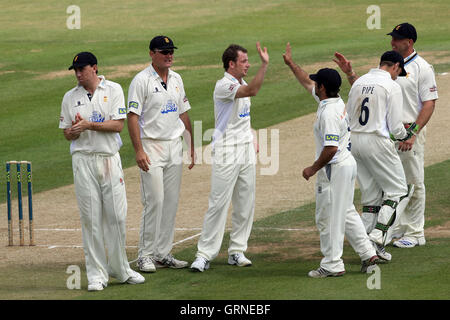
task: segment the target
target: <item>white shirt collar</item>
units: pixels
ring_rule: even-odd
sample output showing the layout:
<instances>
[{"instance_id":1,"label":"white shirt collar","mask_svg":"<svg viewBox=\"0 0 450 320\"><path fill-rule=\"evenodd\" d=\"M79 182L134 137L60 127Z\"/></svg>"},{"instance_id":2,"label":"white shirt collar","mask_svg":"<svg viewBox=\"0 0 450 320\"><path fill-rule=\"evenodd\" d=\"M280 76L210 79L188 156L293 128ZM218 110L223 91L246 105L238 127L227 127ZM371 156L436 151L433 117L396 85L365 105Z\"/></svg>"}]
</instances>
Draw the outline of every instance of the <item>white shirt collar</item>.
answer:
<instances>
[{"instance_id":1,"label":"white shirt collar","mask_svg":"<svg viewBox=\"0 0 450 320\"><path fill-rule=\"evenodd\" d=\"M233 81L234 82L239 83L239 80L234 77L234 76L227 72L225 72L224 75L225 77Z\"/></svg>"},{"instance_id":2,"label":"white shirt collar","mask_svg":"<svg viewBox=\"0 0 450 320\"><path fill-rule=\"evenodd\" d=\"M339 95L338 97L332 98L328 98L320 101L319 106L319 108L321 108L328 104L340 102L338 101L342 99L341 98Z\"/></svg>"},{"instance_id":3,"label":"white shirt collar","mask_svg":"<svg viewBox=\"0 0 450 320\"><path fill-rule=\"evenodd\" d=\"M407 61L416 54L417 54L415 50L415 48L412 53L412 54L405 58L404 57L404 61Z\"/></svg>"},{"instance_id":4,"label":"white shirt collar","mask_svg":"<svg viewBox=\"0 0 450 320\"><path fill-rule=\"evenodd\" d=\"M159 78L162 82L162 79L156 71L151 63L150 64L149 68L150 74L151 76L156 79ZM168 79L173 75L173 71L169 68L168 75Z\"/></svg>"},{"instance_id":5,"label":"white shirt collar","mask_svg":"<svg viewBox=\"0 0 450 320\"><path fill-rule=\"evenodd\" d=\"M378 68L374 68L370 70L369 73L378 73L383 76L386 77L391 78L391 77L390 73L385 70Z\"/></svg>"},{"instance_id":6,"label":"white shirt collar","mask_svg":"<svg viewBox=\"0 0 450 320\"><path fill-rule=\"evenodd\" d=\"M105 76L101 75L100 75L97 77L101 80L100 81L97 87L98 88L104 89L106 86L106 81ZM84 90L84 87L78 83L77 85L77 89L83 88Z\"/></svg>"}]
</instances>

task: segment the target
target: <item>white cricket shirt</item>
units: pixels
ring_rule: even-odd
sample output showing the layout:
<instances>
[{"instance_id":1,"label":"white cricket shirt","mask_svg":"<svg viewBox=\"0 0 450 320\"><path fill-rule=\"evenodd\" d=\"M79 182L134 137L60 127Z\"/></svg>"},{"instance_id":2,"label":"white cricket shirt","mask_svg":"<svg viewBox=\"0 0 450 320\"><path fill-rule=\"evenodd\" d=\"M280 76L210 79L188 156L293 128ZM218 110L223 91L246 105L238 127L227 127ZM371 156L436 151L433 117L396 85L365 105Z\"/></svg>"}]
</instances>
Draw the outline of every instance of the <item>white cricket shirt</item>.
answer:
<instances>
[{"instance_id":1,"label":"white cricket shirt","mask_svg":"<svg viewBox=\"0 0 450 320\"><path fill-rule=\"evenodd\" d=\"M184 133L185 127L179 115L187 111L191 108L185 93L183 82L181 76L177 73L169 69L167 84L167 90L162 85L163 80L151 65L135 76L130 85L128 95L128 113L132 112L139 115L139 122L141 138L147 138L159 140L172 140L179 137Z\"/></svg>"},{"instance_id":2,"label":"white cricket shirt","mask_svg":"<svg viewBox=\"0 0 450 320\"><path fill-rule=\"evenodd\" d=\"M69 91L65 94L62 102L59 127L61 129L67 129L72 127L72 121L75 121L76 114L80 113L81 117L92 122L103 122L107 120L118 120L126 118L126 109L123 90L119 84L105 79L104 75L99 77L101 80L90 101L88 96L88 92L84 87L79 85ZM113 155L117 153L122 145L122 141L118 132L103 132L91 130L86 130L80 134L78 139L72 140L70 147L71 154L76 152L93 153L97 153L109 155Z\"/></svg>"},{"instance_id":3,"label":"white cricket shirt","mask_svg":"<svg viewBox=\"0 0 450 320\"><path fill-rule=\"evenodd\" d=\"M236 93L241 85L248 85L242 78L242 83L225 71L223 79L217 80L213 96L214 101L215 123L215 129L213 135L213 146L227 146L236 145L253 142L253 136L251 131L250 108L251 104L250 97L235 98Z\"/></svg>"},{"instance_id":4,"label":"white cricket shirt","mask_svg":"<svg viewBox=\"0 0 450 320\"><path fill-rule=\"evenodd\" d=\"M350 129L348 125L348 119L344 102L340 97L336 98L330 98L320 101L315 92L315 88L313 88L312 95L319 104L314 125L314 131L316 150L316 161L326 146L337 146L338 150L332 159L328 164L338 163L344 160L351 155L350 148Z\"/></svg>"},{"instance_id":5,"label":"white cricket shirt","mask_svg":"<svg viewBox=\"0 0 450 320\"><path fill-rule=\"evenodd\" d=\"M397 139L401 139L405 138L407 134L402 122L403 116L403 99L401 87L392 79L390 73L384 70L376 68L371 70L366 74L358 78L351 87L347 104L347 111L349 115L351 132L366 133L373 133L388 138L390 132Z\"/></svg>"},{"instance_id":6,"label":"white cricket shirt","mask_svg":"<svg viewBox=\"0 0 450 320\"><path fill-rule=\"evenodd\" d=\"M403 96L403 122L408 123L415 122L422 108L423 102L438 99L438 94L434 71L433 67L414 51L411 55L405 58L405 69L408 74L404 77L398 77L396 81L402 88Z\"/></svg>"}]
</instances>

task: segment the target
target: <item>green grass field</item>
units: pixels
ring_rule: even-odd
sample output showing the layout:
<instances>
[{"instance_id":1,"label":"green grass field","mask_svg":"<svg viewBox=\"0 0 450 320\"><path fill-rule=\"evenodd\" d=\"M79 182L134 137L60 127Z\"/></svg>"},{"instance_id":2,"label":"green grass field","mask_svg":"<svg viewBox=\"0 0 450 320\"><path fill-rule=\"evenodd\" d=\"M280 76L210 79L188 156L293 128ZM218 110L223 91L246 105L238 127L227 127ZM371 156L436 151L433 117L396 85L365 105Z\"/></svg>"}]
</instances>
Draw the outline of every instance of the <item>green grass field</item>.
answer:
<instances>
[{"instance_id":1,"label":"green grass field","mask_svg":"<svg viewBox=\"0 0 450 320\"><path fill-rule=\"evenodd\" d=\"M253 65L248 78L253 76L260 64L254 45L258 40L269 49L271 61L263 88L253 100L252 124L255 129L262 128L315 111L316 103L295 82L282 58L286 43L291 41L295 60L300 64L309 64L321 61L331 61L334 51L339 50L352 58L378 56L390 47L387 33L400 21L407 20L415 25L419 31L418 50L439 51L450 49L450 39L448 35L450 3L445 0L428 2L422 1L408 2L408 6L402 6L396 1L380 1L381 15L381 29L368 30L366 26L368 1L318 1L313 4L306 1L262 1L258 0L238 1L149 1L144 4L139 1L78 1L81 12L81 30L68 30L66 25L68 1L47 0L38 2L16 1L11 6L2 8L0 24L0 96L2 103L2 115L0 119L0 163L10 160L29 160L33 161L34 191L37 192L72 183L71 163L68 143L58 128L60 108L63 95L77 83L69 70L66 77L44 80L36 79L51 72L67 70L75 54L84 50L94 51L99 61L100 74L104 68L145 63L149 61L148 44L152 37L161 33L169 35L178 47L174 65L192 67L181 71L192 108L190 116L192 121L203 121L203 131L214 127L212 93L215 82L224 73L222 68L195 69L203 65L221 65L221 53L231 43L238 43L248 48L250 61ZM124 145L121 152L124 167L134 166L134 155L126 127L121 134ZM113 79L122 85L126 96L133 74ZM342 90L345 97L349 87L345 81ZM1 175L0 182L4 184L4 175Z\"/></svg>"},{"instance_id":2,"label":"green grass field","mask_svg":"<svg viewBox=\"0 0 450 320\"><path fill-rule=\"evenodd\" d=\"M84 266L80 266L82 271L81 290L67 290L66 281L69 275L65 273L68 265L72 263L45 265L35 262L27 266L0 269L0 299L37 299L120 300L124 299L143 300L326 300L449 300L450 278L447 273L449 261L448 250L450 238L429 237L426 246L412 249L399 249L388 247L394 258L391 263L381 265L380 289L368 289L367 282L371 274L361 274L360 269L360 260L351 247L345 242L343 259L346 265L346 275L340 278L312 279L307 276L307 272L317 267L322 256L320 252L318 234L314 226L314 205L312 204L274 215L256 222L249 243L248 254L254 265L248 268L240 268L227 265L226 247L229 235L225 236L221 253L217 259L212 262L211 268L203 273L193 273L189 269L177 270L162 269L154 274L144 274L147 282L141 285L121 285L113 280L105 291L93 293L87 292L87 281ZM450 179L450 160L426 168L425 174L428 194L426 227L439 225L448 220L450 201L448 197L448 189L442 188ZM192 262L197 246L192 245L177 252L178 257ZM311 228L315 231L278 231L273 228ZM129 260L136 256L136 250L128 250ZM355 203L360 201L357 193Z\"/></svg>"},{"instance_id":3,"label":"green grass field","mask_svg":"<svg viewBox=\"0 0 450 320\"><path fill-rule=\"evenodd\" d=\"M221 53L231 43L238 43L249 49L251 67L248 79L252 78L259 64L254 42L259 41L270 50L270 66L262 89L252 102L252 126L259 129L314 112L317 106L309 95L302 91L283 62L282 55L287 42L291 42L295 61L302 65L331 60L334 52L339 50L352 59L377 57L390 48L390 37L386 36L396 24L407 21L415 25L419 35L416 47L419 51L450 52L450 4L448 0L424 1L378 1L381 11L381 29L368 30L366 9L373 1L352 0L311 2L306 0L190 1L76 1L81 10L81 30L70 30L66 28L67 8L73 2L50 0L35 2L20 0L2 8L0 15L0 98L2 102L2 114L0 118L0 163L10 160L29 160L33 162L34 193L73 183L69 145L58 128L61 101L64 93L76 85L74 75L68 71L66 76L44 80L38 78L53 72L66 70L75 54L81 51L93 51L98 58L100 73L104 69L149 62L148 44L153 35L164 34L170 36L178 48L174 65L188 67L180 71L192 108L190 115L191 121L203 121L203 131L214 126L212 92L215 82L224 73L222 68L198 68L205 65L221 65ZM215 261L211 271L204 274L193 274L188 271L163 270L153 275L147 275L147 284L139 286L110 285L104 292L93 295L83 290L70 291L65 288L65 265L42 265L37 262L31 265L1 272L0 299L303 299L449 299L448 250L450 238L432 238L426 247L409 250L394 250L395 262L382 266L382 290L368 290L366 286L367 275L359 274L359 261L347 246L343 255L348 265L347 275L339 279L316 280L307 278L306 273L320 262L318 236L309 235L305 242L301 233L267 232L261 227L314 227L314 205L309 205L256 222L249 246L261 248L261 253L250 253L255 267L231 271L223 254ZM441 225L449 219L448 185L450 165L448 161L427 168L427 226ZM124 168L135 165L134 154L126 127L121 134L124 145L120 151ZM134 74L110 79L122 84L126 98L129 85ZM179 252L179 256L191 261L195 250L194 246ZM450 71L450 63L438 63L433 65L438 72ZM302 256L302 247L316 250L312 256ZM345 99L350 86L345 81L341 90ZM0 182L3 187L6 179L1 173ZM136 252L130 251L129 258L134 257ZM83 272L83 289L86 280ZM3 195L0 202L6 201Z\"/></svg>"}]
</instances>

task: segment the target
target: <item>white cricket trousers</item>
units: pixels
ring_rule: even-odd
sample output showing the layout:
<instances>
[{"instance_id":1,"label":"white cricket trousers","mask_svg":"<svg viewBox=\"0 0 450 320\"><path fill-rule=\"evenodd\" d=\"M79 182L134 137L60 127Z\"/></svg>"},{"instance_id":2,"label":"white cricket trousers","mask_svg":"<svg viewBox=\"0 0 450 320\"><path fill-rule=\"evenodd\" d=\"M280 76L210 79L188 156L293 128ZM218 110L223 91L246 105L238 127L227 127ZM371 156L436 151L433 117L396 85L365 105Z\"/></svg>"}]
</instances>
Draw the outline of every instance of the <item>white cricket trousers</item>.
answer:
<instances>
[{"instance_id":1,"label":"white cricket trousers","mask_svg":"<svg viewBox=\"0 0 450 320\"><path fill-rule=\"evenodd\" d=\"M138 253L139 257L149 256L159 260L163 259L172 251L175 228L175 221L179 198L182 173L182 141L180 137L176 139L167 141L148 139L142 139L142 143L144 150L149 157L151 163L147 172L140 170L141 182L141 195L143 206L143 210L140 230L139 251Z\"/></svg>"},{"instance_id":2,"label":"white cricket trousers","mask_svg":"<svg viewBox=\"0 0 450 320\"><path fill-rule=\"evenodd\" d=\"M233 207L232 216L232 229L230 235L230 241L228 250L228 254L242 253L247 250L247 244L252 228L254 214L255 196L256 172L256 157L253 143L226 147L216 147L213 152L213 159L211 181L211 189L209 197L209 207L205 215L202 231L198 244L198 251L196 256L205 258L210 261L214 259L219 253L223 238L227 219L228 210L231 202Z\"/></svg>"},{"instance_id":3,"label":"white cricket trousers","mask_svg":"<svg viewBox=\"0 0 450 320\"><path fill-rule=\"evenodd\" d=\"M361 204L364 206L381 206L380 210L378 214L369 212L362 212L362 219L369 234L375 227L377 221L383 224L387 225L394 213L395 209L387 205L382 205L383 201L388 199L394 201L399 202L401 197L406 195L408 191L405 175L401 161L396 151L394 142L387 138L372 134L360 133L352 132L352 153L357 163L357 177L361 192ZM397 208L395 220L399 219L402 210Z\"/></svg>"},{"instance_id":4,"label":"white cricket trousers","mask_svg":"<svg viewBox=\"0 0 450 320\"><path fill-rule=\"evenodd\" d=\"M406 152L399 151L396 145L398 154L402 162L406 178L408 184L414 184L414 192L406 208L401 216L392 227L392 234L396 237L404 236L417 238L424 237L425 211L426 194L424 180L424 155L426 136L426 127L419 133L411 150Z\"/></svg>"},{"instance_id":5,"label":"white cricket trousers","mask_svg":"<svg viewBox=\"0 0 450 320\"><path fill-rule=\"evenodd\" d=\"M344 236L362 260L366 260L377 254L371 244L360 217L353 204L354 193L354 189L356 178L356 162L351 155L339 163L327 165L318 171L316 183L316 223L320 236L320 245L321 251L324 257L321 261L320 266L330 272L338 272L345 271L344 263L342 259L344 240Z\"/></svg>"},{"instance_id":6,"label":"white cricket trousers","mask_svg":"<svg viewBox=\"0 0 450 320\"><path fill-rule=\"evenodd\" d=\"M119 152L112 156L97 154L87 154L79 152L75 152L72 157L75 191L79 208L88 282L92 283L98 281L107 284L109 275L115 278L120 282L124 282L132 275L125 248L126 242L126 224L127 204L124 178Z\"/></svg>"}]
</instances>

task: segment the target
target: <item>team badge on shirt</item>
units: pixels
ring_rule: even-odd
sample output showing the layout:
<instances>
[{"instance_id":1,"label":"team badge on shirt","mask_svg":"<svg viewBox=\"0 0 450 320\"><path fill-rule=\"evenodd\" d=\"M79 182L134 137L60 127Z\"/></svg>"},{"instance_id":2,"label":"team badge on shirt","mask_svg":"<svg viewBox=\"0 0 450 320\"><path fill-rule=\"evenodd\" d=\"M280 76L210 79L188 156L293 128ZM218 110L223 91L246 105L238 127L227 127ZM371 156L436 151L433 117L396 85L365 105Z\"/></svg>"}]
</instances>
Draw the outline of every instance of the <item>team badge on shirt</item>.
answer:
<instances>
[{"instance_id":1,"label":"team badge on shirt","mask_svg":"<svg viewBox=\"0 0 450 320\"><path fill-rule=\"evenodd\" d=\"M108 97L106 96L104 96L104 102L107 102L108 101Z\"/></svg>"}]
</instances>

